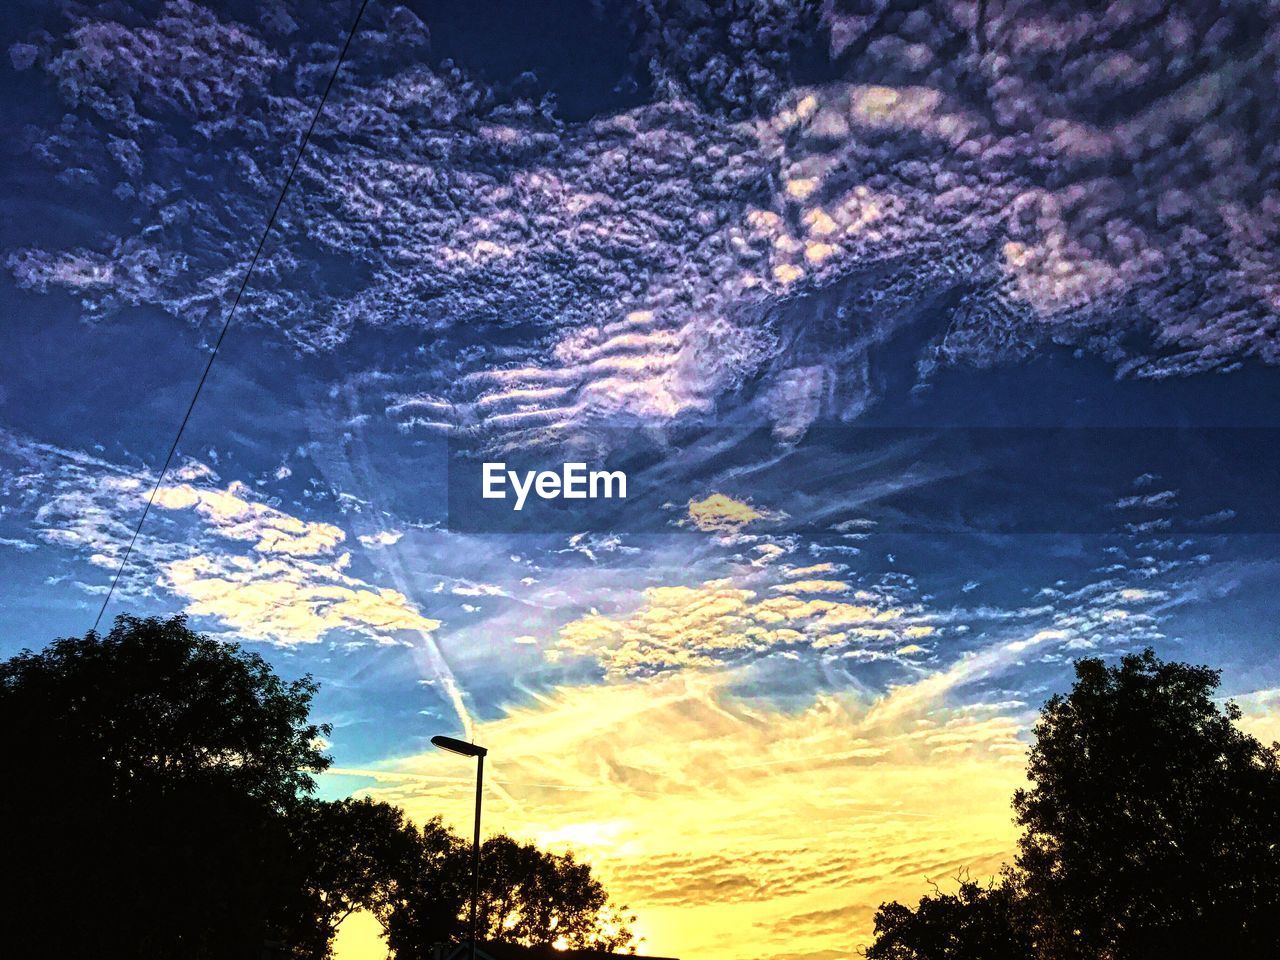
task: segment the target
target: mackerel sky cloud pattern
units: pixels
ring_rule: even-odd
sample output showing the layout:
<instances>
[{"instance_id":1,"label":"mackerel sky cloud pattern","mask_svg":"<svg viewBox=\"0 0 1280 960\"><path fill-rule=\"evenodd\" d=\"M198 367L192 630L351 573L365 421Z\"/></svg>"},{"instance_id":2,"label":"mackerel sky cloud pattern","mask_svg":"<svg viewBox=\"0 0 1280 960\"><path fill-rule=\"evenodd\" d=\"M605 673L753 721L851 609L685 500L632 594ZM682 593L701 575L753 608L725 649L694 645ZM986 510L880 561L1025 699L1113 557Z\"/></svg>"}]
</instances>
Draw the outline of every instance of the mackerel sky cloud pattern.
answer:
<instances>
[{"instance_id":1,"label":"mackerel sky cloud pattern","mask_svg":"<svg viewBox=\"0 0 1280 960\"><path fill-rule=\"evenodd\" d=\"M488 746L486 825L587 857L641 918L642 952L684 957L835 960L868 943L874 907L966 870L983 880L1010 854L1009 808L1037 707L1069 682L1072 658L1140 650L1219 667L1254 731L1280 730L1274 601L1280 590L1273 517L1280 371L1280 12L1267 3L587 0L395 3L372 0L108 613L188 614L197 628L259 649L283 675L318 678L317 718L334 724L325 796L374 795L469 829L472 802L457 767L427 746L430 734L469 735ZM33 2L17 4L0 62L7 197L0 234L0 657L91 626L355 12L349 0ZM565 460L628 467L628 499L526 528L451 523L451 469L475 455L557 473Z\"/></svg>"},{"instance_id":2,"label":"mackerel sky cloud pattern","mask_svg":"<svg viewBox=\"0 0 1280 960\"><path fill-rule=\"evenodd\" d=\"M245 318L275 328L301 352L337 350L360 328L411 328L459 345L453 370L409 371L386 407L406 428L552 432L585 416L656 421L712 411L716 402L746 384L782 436L796 436L819 414L857 415L873 397L865 376L868 346L911 330L921 377L940 364L1001 362L1059 342L1100 354L1123 376L1159 377L1276 359L1278 218L1275 62L1280 36L1259 7L1118 3L1092 11L1054 4L1000 4L977 24L978 4L922 4L845 13L844 4L747 4L723 34L753 37L748 49L710 47L719 35L678 4L630 10L637 50L656 78L653 102L583 120L559 118L554 103L431 61L428 29L405 7L377 10L305 163ZM13 66L46 75L72 109L60 128L27 131L29 157L59 170L68 190L112 191L119 201L121 229L80 245L9 250L6 262L21 285L71 291L103 323L121 305L155 304L187 322L209 325L220 315L331 50L302 40L296 12L282 3L243 23L183 1L151 20L69 6L66 32L33 36L10 47ZM786 304L830 292L840 301L836 343L818 357ZM923 307L943 295L947 314L924 330ZM474 345L477 335L500 328L503 347ZM183 141L166 141L173 121L190 126Z\"/></svg>"}]
</instances>

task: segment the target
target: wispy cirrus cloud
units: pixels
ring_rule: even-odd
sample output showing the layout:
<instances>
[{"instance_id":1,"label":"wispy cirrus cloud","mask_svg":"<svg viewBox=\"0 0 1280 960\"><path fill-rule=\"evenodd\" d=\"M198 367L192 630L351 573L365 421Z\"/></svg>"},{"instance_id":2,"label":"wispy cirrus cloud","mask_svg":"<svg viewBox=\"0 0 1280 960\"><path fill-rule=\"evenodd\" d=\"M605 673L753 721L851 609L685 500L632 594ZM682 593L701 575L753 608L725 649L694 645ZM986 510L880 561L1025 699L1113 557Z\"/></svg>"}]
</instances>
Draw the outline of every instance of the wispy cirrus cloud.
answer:
<instances>
[{"instance_id":1,"label":"wispy cirrus cloud","mask_svg":"<svg viewBox=\"0 0 1280 960\"><path fill-rule=\"evenodd\" d=\"M966 867L979 877L992 873L1013 845L1007 799L1021 778L1021 721L986 706L945 707L936 685L892 715L854 694L822 695L792 713L733 695L734 674L681 673L657 679L557 690L475 728L475 736L491 750L491 776L511 797L486 804L487 824L546 844L571 847L591 861L617 896L639 914L645 949L657 953L712 951L730 957L780 951L812 956L870 941L870 914L882 900L912 895L930 878L945 880ZM379 782L365 792L403 805L417 818L441 812L461 826L470 815L454 764L429 753L390 761L363 772ZM832 911L831 923L797 929L788 918L817 909ZM724 947L727 930L734 930L751 953Z\"/></svg>"}]
</instances>

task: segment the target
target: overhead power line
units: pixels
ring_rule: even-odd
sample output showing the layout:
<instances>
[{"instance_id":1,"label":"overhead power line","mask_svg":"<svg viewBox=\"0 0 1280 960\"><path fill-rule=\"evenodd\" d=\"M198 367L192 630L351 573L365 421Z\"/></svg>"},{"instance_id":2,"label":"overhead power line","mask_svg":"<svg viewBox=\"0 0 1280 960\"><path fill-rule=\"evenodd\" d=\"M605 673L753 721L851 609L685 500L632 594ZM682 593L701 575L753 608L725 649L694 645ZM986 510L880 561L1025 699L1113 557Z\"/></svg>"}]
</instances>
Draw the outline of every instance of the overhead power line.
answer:
<instances>
[{"instance_id":1,"label":"overhead power line","mask_svg":"<svg viewBox=\"0 0 1280 960\"><path fill-rule=\"evenodd\" d=\"M97 631L125 568L160 487L166 477L179 444L246 289L259 262L269 235L274 225L288 190L356 33L369 1L362 0L309 125L303 135L286 177L211 352L149 496L94 623L93 630Z\"/></svg>"}]
</instances>

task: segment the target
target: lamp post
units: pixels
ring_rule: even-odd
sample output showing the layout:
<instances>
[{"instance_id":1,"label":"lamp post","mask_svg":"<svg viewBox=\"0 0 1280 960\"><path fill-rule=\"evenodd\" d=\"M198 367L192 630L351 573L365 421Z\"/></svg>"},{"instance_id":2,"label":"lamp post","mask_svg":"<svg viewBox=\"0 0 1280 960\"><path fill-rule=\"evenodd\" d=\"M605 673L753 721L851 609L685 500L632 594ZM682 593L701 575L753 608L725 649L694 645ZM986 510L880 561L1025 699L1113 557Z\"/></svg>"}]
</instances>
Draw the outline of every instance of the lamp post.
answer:
<instances>
[{"instance_id":1,"label":"lamp post","mask_svg":"<svg viewBox=\"0 0 1280 960\"><path fill-rule=\"evenodd\" d=\"M470 960L476 960L476 938L477 908L479 893L479 866L481 803L484 759L488 749L475 744L444 736L433 736L431 740L432 744L446 751L468 757L474 757L477 761L477 776L473 844L473 886L470 911Z\"/></svg>"}]
</instances>

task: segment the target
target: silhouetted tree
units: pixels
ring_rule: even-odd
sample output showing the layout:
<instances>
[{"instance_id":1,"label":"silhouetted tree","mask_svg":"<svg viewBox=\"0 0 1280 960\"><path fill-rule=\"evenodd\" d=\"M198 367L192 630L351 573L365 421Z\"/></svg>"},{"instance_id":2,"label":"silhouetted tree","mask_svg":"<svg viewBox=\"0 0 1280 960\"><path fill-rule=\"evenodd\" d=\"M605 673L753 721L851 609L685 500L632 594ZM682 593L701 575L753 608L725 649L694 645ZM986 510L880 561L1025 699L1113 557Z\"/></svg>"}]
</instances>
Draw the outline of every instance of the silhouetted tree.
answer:
<instances>
[{"instance_id":1,"label":"silhouetted tree","mask_svg":"<svg viewBox=\"0 0 1280 960\"><path fill-rule=\"evenodd\" d=\"M956 895L926 896L915 910L896 903L883 904L876 916L876 939L866 954L874 960L985 960L1002 957L1048 960L1165 960L1176 957L1230 957L1234 960L1264 960L1280 953L1280 746L1267 747L1235 726L1241 715L1236 705L1214 700L1221 674L1207 667L1163 662L1150 649L1108 667L1101 659L1078 660L1071 693L1053 696L1043 708L1028 761L1029 788L1016 791L1012 804L1023 831L1015 866L1007 869L1001 884L986 890L965 884Z\"/></svg>"},{"instance_id":2,"label":"silhouetted tree","mask_svg":"<svg viewBox=\"0 0 1280 960\"><path fill-rule=\"evenodd\" d=\"M307 719L316 684L308 677L286 683L260 656L191 631L181 617L166 620L120 617L109 634L57 640L39 654L27 650L0 664L0 749L10 782L0 792L0 900L6 921L0 955L19 957L109 957L130 960L256 960L264 956L325 960L340 922L356 909L367 909L383 924L389 948L399 960L426 960L435 944L465 940L471 881L470 846L435 818L418 828L395 806L370 800L313 801L314 775L330 764L319 745L328 728ZM631 943L630 931L587 865L500 836L487 841L483 849L482 935L529 944L614 947Z\"/></svg>"},{"instance_id":3,"label":"silhouetted tree","mask_svg":"<svg viewBox=\"0 0 1280 960\"><path fill-rule=\"evenodd\" d=\"M964 880L953 895L939 891L922 898L915 910L895 902L883 904L875 914L875 943L865 952L869 960L1029 960L1033 956L1030 939L1020 915L1021 905L1017 891L1007 883L985 887Z\"/></svg>"},{"instance_id":4,"label":"silhouetted tree","mask_svg":"<svg viewBox=\"0 0 1280 960\"><path fill-rule=\"evenodd\" d=\"M165 620L120 617L109 634L57 640L39 654L27 650L0 664L0 750L9 781L0 793L0 898L7 916L4 952L15 957L134 957L155 960L260 956L293 885L284 818L329 762L316 743L326 728L308 722L308 708L316 688L310 678L283 682L259 656L188 630L182 617Z\"/></svg>"},{"instance_id":5,"label":"silhouetted tree","mask_svg":"<svg viewBox=\"0 0 1280 960\"><path fill-rule=\"evenodd\" d=\"M422 835L397 806L367 799L301 802L288 820L294 860L301 880L287 935L295 958L323 958L329 955L338 926L355 910L364 909L378 915L388 903L395 903L405 889L417 889L413 880L421 866Z\"/></svg>"},{"instance_id":6,"label":"silhouetted tree","mask_svg":"<svg viewBox=\"0 0 1280 960\"><path fill-rule=\"evenodd\" d=\"M466 934L465 918L472 885L470 844L450 831L437 816L413 832L414 853L410 859L397 865L394 881L383 886L373 906L373 911L383 926L388 945L395 960L429 960L434 954L435 945L462 941Z\"/></svg>"},{"instance_id":7,"label":"silhouetted tree","mask_svg":"<svg viewBox=\"0 0 1280 960\"><path fill-rule=\"evenodd\" d=\"M479 938L532 946L553 944L617 951L635 947L630 926L635 917L625 915L626 908L613 906L603 885L593 875L589 864L577 861L572 854L555 855L500 834L481 844L481 885L477 925ZM471 870L470 845L456 840L446 841L424 830L424 868L418 875L419 889L395 903L384 921L397 960L419 960L430 955L433 944L467 941Z\"/></svg>"},{"instance_id":8,"label":"silhouetted tree","mask_svg":"<svg viewBox=\"0 0 1280 960\"><path fill-rule=\"evenodd\" d=\"M1280 950L1280 761L1275 747L1267 747L1238 728L1239 708L1213 699L1221 675L1208 667L1162 662L1149 650L1109 667L1097 658L1077 661L1072 692L1051 698L1043 709L1027 765L1031 788L1017 791L1013 802L1018 821L1025 829L1016 859L1026 897L1033 908L1035 935L1044 957L1131 960L1180 956L1274 958Z\"/></svg>"},{"instance_id":9,"label":"silhouetted tree","mask_svg":"<svg viewBox=\"0 0 1280 960\"><path fill-rule=\"evenodd\" d=\"M629 925L635 918L622 915L626 908L613 906L603 885L593 876L590 865L576 860L572 853L558 856L500 834L485 841L481 849L481 889L479 924L482 937L527 945L550 944L558 941L565 947L619 950L633 941Z\"/></svg>"}]
</instances>

